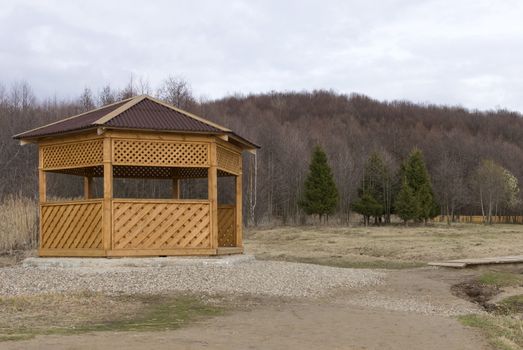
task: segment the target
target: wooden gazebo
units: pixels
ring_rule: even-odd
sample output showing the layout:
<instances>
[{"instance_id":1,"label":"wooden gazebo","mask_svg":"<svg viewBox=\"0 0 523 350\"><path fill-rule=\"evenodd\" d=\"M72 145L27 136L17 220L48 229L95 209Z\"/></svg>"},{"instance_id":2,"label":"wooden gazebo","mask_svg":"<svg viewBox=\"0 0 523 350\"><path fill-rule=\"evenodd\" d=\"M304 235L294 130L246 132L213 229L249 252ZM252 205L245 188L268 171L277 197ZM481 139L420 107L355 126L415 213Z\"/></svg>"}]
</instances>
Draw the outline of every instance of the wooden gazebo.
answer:
<instances>
[{"instance_id":1,"label":"wooden gazebo","mask_svg":"<svg viewBox=\"0 0 523 350\"><path fill-rule=\"evenodd\" d=\"M226 128L148 96L138 96L109 105L13 136L23 143L35 143L39 145L40 256L97 256L102 257L135 256L210 255L242 253L242 151L256 151L257 146ZM172 179L172 198L163 199L114 198L113 193L113 178L135 178ZM46 174L50 172L69 174L84 177L84 198L65 201L46 201ZM180 180L189 178L208 178L208 199L180 199ZM235 178L235 205L218 205L218 176L230 176ZM103 177L103 197L93 198L92 184L95 177Z\"/></svg>"}]
</instances>

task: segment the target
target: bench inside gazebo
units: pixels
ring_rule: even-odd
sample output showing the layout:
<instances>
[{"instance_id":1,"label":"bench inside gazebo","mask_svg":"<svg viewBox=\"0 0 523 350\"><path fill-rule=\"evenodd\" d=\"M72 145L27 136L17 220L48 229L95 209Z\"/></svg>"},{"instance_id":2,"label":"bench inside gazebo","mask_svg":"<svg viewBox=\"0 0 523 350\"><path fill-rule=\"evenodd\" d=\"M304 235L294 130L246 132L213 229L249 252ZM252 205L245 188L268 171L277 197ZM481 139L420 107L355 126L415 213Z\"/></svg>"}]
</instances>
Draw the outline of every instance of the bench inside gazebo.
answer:
<instances>
[{"instance_id":1,"label":"bench inside gazebo","mask_svg":"<svg viewBox=\"0 0 523 350\"><path fill-rule=\"evenodd\" d=\"M89 257L199 255L242 254L242 151L255 152L258 146L221 126L148 96L138 96L109 105L13 136L23 143L37 143L39 148L40 256L74 256ZM116 178L172 179L172 199L115 198L112 180ZM47 201L46 178L47 173L60 173L83 177L84 195L81 199L58 201ZM208 186L206 199L185 199L180 197L180 180L206 177ZM223 205L218 204L218 177L233 177L235 181L235 204ZM103 196L93 198L93 180L96 178L103 178Z\"/></svg>"}]
</instances>

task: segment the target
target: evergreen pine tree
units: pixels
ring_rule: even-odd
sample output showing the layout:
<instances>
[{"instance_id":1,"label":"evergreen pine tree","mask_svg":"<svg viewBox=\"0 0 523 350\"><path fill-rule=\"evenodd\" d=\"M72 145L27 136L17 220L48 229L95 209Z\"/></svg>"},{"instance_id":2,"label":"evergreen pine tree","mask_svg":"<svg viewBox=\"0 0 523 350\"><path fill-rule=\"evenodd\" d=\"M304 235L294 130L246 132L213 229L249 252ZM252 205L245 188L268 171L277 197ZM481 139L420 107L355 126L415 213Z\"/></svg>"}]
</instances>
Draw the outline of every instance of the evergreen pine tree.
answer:
<instances>
[{"instance_id":1,"label":"evergreen pine tree","mask_svg":"<svg viewBox=\"0 0 523 350\"><path fill-rule=\"evenodd\" d=\"M423 185L430 182L428 172L426 168L425 163L423 159L422 152L418 148L414 148L411 152L403 168L404 170L404 175L409 185L416 194L419 191Z\"/></svg>"},{"instance_id":2,"label":"evergreen pine tree","mask_svg":"<svg viewBox=\"0 0 523 350\"><path fill-rule=\"evenodd\" d=\"M437 215L437 210L438 206L435 200L430 178L422 154L422 152L416 148L410 153L409 157L402 168L403 175L408 185L413 190L414 200L417 202L418 212L415 218L417 220L422 220L426 223L428 219L432 218Z\"/></svg>"},{"instance_id":3,"label":"evergreen pine tree","mask_svg":"<svg viewBox=\"0 0 523 350\"><path fill-rule=\"evenodd\" d=\"M370 219L371 216L377 217L382 215L383 211L383 206L369 193L363 193L359 200L352 204L352 208L354 211L360 214L364 217L364 224L368 226Z\"/></svg>"},{"instance_id":4,"label":"evergreen pine tree","mask_svg":"<svg viewBox=\"0 0 523 350\"><path fill-rule=\"evenodd\" d=\"M390 222L389 218L391 211L391 179L389 175L389 171L382 158L378 152L374 152L368 159L365 165L361 186L358 190L359 197L352 207L354 211L359 213L364 216L364 221L367 226L370 216L374 216L376 225L380 222L384 214L386 216L385 221Z\"/></svg>"},{"instance_id":5,"label":"evergreen pine tree","mask_svg":"<svg viewBox=\"0 0 523 350\"><path fill-rule=\"evenodd\" d=\"M318 214L321 220L324 215L328 215L333 213L336 207L338 199L338 192L333 177L331 169L328 164L326 155L320 146L316 146L312 154L311 161L309 168L309 173L305 181L302 197L299 203L300 207L309 215Z\"/></svg>"},{"instance_id":6,"label":"evergreen pine tree","mask_svg":"<svg viewBox=\"0 0 523 350\"><path fill-rule=\"evenodd\" d=\"M413 190L407 182L406 178L404 178L401 189L397 196L395 203L395 207L397 215L404 221L405 225L409 222L407 221L417 219L419 212L419 205Z\"/></svg>"},{"instance_id":7,"label":"evergreen pine tree","mask_svg":"<svg viewBox=\"0 0 523 350\"><path fill-rule=\"evenodd\" d=\"M426 223L428 219L432 217L433 207L434 199L433 201L433 196L430 190L429 184L424 183L420 188L416 194L416 199L419 206L418 219L422 219Z\"/></svg>"}]
</instances>

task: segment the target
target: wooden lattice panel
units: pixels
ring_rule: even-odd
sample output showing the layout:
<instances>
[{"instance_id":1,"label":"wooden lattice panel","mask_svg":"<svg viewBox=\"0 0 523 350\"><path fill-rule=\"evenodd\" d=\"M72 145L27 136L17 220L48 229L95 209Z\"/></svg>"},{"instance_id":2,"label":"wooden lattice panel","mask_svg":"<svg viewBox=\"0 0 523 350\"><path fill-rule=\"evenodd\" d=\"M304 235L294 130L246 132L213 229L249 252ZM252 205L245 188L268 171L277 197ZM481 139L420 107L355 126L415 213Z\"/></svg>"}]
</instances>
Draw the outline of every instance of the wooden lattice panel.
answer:
<instances>
[{"instance_id":1,"label":"wooden lattice panel","mask_svg":"<svg viewBox=\"0 0 523 350\"><path fill-rule=\"evenodd\" d=\"M89 201L87 202L54 204L43 204L41 207L41 240L40 247L44 249L103 249L102 236L102 201Z\"/></svg>"},{"instance_id":2,"label":"wooden lattice panel","mask_svg":"<svg viewBox=\"0 0 523 350\"><path fill-rule=\"evenodd\" d=\"M66 174L78 176L99 177L103 177L103 166L101 165L99 166L86 167L76 168L60 169L50 170L49 172Z\"/></svg>"},{"instance_id":3,"label":"wooden lattice panel","mask_svg":"<svg viewBox=\"0 0 523 350\"><path fill-rule=\"evenodd\" d=\"M236 247L235 228L235 206L220 206L218 209L218 247Z\"/></svg>"},{"instance_id":4,"label":"wooden lattice panel","mask_svg":"<svg viewBox=\"0 0 523 350\"><path fill-rule=\"evenodd\" d=\"M176 168L170 167L161 167L139 166L113 166L113 176L117 178L119 177L124 178L174 178L175 174Z\"/></svg>"},{"instance_id":5,"label":"wooden lattice panel","mask_svg":"<svg viewBox=\"0 0 523 350\"><path fill-rule=\"evenodd\" d=\"M179 178L206 178L208 175L208 169L206 168L180 168L176 169L176 177Z\"/></svg>"},{"instance_id":6,"label":"wooden lattice panel","mask_svg":"<svg viewBox=\"0 0 523 350\"><path fill-rule=\"evenodd\" d=\"M241 156L237 153L220 146L217 146L217 163L218 167L223 169L223 170L231 172L237 174L241 171Z\"/></svg>"},{"instance_id":7,"label":"wooden lattice panel","mask_svg":"<svg viewBox=\"0 0 523 350\"><path fill-rule=\"evenodd\" d=\"M113 203L113 249L164 249L187 248L211 248L210 231L210 202L178 202L156 201L115 201Z\"/></svg>"},{"instance_id":8,"label":"wooden lattice panel","mask_svg":"<svg viewBox=\"0 0 523 350\"><path fill-rule=\"evenodd\" d=\"M174 142L166 141L144 140L122 140L116 139L114 142L114 153L113 164L132 165L169 166L209 166L209 145L205 143Z\"/></svg>"},{"instance_id":9,"label":"wooden lattice panel","mask_svg":"<svg viewBox=\"0 0 523 350\"><path fill-rule=\"evenodd\" d=\"M50 145L46 146L42 146L42 165L44 169L53 169L77 167L84 167L102 164L103 160L103 141L100 139L97 140Z\"/></svg>"}]
</instances>

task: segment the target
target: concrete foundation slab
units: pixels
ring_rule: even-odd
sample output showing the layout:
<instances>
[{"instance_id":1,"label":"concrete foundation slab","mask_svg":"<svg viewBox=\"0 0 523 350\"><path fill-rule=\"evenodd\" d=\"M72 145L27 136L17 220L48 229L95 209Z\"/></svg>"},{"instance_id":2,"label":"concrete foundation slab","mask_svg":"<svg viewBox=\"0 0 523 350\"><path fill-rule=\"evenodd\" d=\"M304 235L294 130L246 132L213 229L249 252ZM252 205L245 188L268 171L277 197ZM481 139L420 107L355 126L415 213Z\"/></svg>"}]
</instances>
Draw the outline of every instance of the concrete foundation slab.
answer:
<instances>
[{"instance_id":1,"label":"concrete foundation slab","mask_svg":"<svg viewBox=\"0 0 523 350\"><path fill-rule=\"evenodd\" d=\"M230 266L255 261L254 255L243 255L230 255L211 257L174 257L122 258L78 258L60 257L56 258L46 257L33 257L27 258L21 263L25 267L30 267L46 269L47 268L103 268L126 267L161 267L183 265L206 266L210 265L223 266Z\"/></svg>"}]
</instances>

